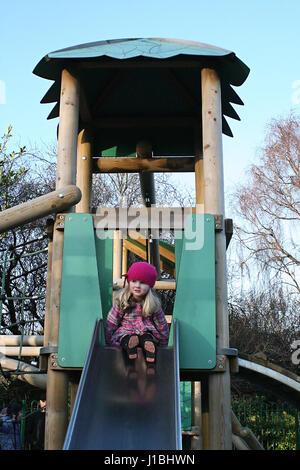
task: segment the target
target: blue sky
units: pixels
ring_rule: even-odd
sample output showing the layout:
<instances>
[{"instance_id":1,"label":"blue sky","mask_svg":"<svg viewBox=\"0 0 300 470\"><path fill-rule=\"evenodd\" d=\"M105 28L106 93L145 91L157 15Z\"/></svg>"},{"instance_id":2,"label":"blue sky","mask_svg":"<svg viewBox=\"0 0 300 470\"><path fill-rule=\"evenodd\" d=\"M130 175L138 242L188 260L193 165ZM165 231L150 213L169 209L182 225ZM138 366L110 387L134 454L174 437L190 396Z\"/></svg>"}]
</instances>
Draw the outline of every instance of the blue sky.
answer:
<instances>
[{"instance_id":1,"label":"blue sky","mask_svg":"<svg viewBox=\"0 0 300 470\"><path fill-rule=\"evenodd\" d=\"M250 67L251 71L246 83L236 90L246 106L235 106L242 122L229 120L235 138L224 137L224 169L226 190L244 177L245 169L256 156L256 149L262 142L267 124L272 118L287 114L292 110L300 112L300 93L299 28L300 0L216 0L212 2L200 0L153 0L149 2L133 0L104 1L100 0L53 0L49 1L27 0L11 0L2 7L1 21L0 84L0 131L2 135L9 124L13 125L13 132L18 143L29 146L54 141L56 137L57 120L46 121L52 105L41 105L40 101L52 83L33 75L32 71L41 58L51 51L78 44L107 39L141 37L160 37L192 40L215 45L232 51Z\"/></svg>"}]
</instances>

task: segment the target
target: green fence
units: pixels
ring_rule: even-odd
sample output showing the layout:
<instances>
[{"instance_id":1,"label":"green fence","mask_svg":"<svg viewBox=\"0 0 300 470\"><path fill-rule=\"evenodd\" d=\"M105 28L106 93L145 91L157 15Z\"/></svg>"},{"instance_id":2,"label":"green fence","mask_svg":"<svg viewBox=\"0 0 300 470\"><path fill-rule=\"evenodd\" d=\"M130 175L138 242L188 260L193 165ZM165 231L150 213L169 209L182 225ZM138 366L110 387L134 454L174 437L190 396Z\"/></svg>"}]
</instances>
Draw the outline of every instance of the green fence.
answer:
<instances>
[{"instance_id":1,"label":"green fence","mask_svg":"<svg viewBox=\"0 0 300 470\"><path fill-rule=\"evenodd\" d=\"M265 450L300 450L299 420L300 412L285 403L279 402L273 402L267 401L262 397L258 396L250 399L238 400L234 399L232 402L232 407L242 426L249 427L262 445Z\"/></svg>"},{"instance_id":2,"label":"green fence","mask_svg":"<svg viewBox=\"0 0 300 470\"><path fill-rule=\"evenodd\" d=\"M282 402L272 402L266 401L264 397L257 396L256 398L232 399L232 407L242 426L249 427L263 446L265 450L300 450L300 430L299 425L300 415L300 411L293 408ZM191 382L181 382L180 386L181 406L181 416L182 430L191 430ZM33 401L30 403L23 402L23 418L21 422L21 430L22 442L24 445L25 418L38 409L38 401ZM5 407L5 401L0 398L0 408Z\"/></svg>"},{"instance_id":3,"label":"green fence","mask_svg":"<svg viewBox=\"0 0 300 470\"><path fill-rule=\"evenodd\" d=\"M267 401L262 395L251 398L232 399L232 409L243 427L249 427L262 445L265 450L300 450L300 411L282 402L273 402ZM182 430L186 431L191 429L191 386L190 382L181 382L180 386L181 406L181 418Z\"/></svg>"}]
</instances>

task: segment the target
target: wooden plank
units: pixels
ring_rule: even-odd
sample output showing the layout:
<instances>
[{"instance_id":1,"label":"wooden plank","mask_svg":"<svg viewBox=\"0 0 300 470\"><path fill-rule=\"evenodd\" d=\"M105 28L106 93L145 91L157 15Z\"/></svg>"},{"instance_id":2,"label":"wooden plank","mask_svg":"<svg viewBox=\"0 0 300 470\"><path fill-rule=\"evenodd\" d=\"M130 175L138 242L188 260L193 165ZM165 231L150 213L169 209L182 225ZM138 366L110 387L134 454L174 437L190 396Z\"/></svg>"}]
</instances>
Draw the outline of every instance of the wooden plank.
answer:
<instances>
[{"instance_id":1,"label":"wooden plank","mask_svg":"<svg viewBox=\"0 0 300 470\"><path fill-rule=\"evenodd\" d=\"M125 239L124 240L123 245L124 245L126 249L134 253L139 256L143 259L146 259L146 249L143 248L136 245Z\"/></svg>"},{"instance_id":2,"label":"wooden plank","mask_svg":"<svg viewBox=\"0 0 300 470\"><path fill-rule=\"evenodd\" d=\"M175 252L173 252L167 249L166 247L159 245L159 250L160 256L162 256L167 259L173 263L175 263ZM134 232L136 238L134 240L146 247L146 238L142 236L139 235L138 232ZM131 235L133 231L129 231L129 237L131 232Z\"/></svg>"},{"instance_id":3,"label":"wooden plank","mask_svg":"<svg viewBox=\"0 0 300 470\"><path fill-rule=\"evenodd\" d=\"M134 173L142 171L157 172L194 172L194 157L180 157L158 158L147 158L125 157L102 157L94 160L94 173Z\"/></svg>"},{"instance_id":4,"label":"wooden plank","mask_svg":"<svg viewBox=\"0 0 300 470\"><path fill-rule=\"evenodd\" d=\"M0 354L4 354L5 356L12 357L18 357L20 354L20 357L37 357L39 356L41 347L27 346L25 346L21 348L17 346L0 346Z\"/></svg>"},{"instance_id":5,"label":"wooden plank","mask_svg":"<svg viewBox=\"0 0 300 470\"><path fill-rule=\"evenodd\" d=\"M93 214L94 224L94 228L115 230L117 229L124 230L122 229L128 230L129 235L132 234L131 238L135 239L142 236L141 232L136 231L135 229L143 230L154 229L173 230L171 229L181 230L186 227L186 218L192 213L196 213L196 208L192 207L157 207L145 208L136 207L124 208L102 207L97 209L97 213Z\"/></svg>"},{"instance_id":6,"label":"wooden plank","mask_svg":"<svg viewBox=\"0 0 300 470\"><path fill-rule=\"evenodd\" d=\"M0 335L0 346L20 346L21 342L23 346L43 346L44 336L42 335Z\"/></svg>"},{"instance_id":7,"label":"wooden plank","mask_svg":"<svg viewBox=\"0 0 300 470\"><path fill-rule=\"evenodd\" d=\"M154 289L159 290L176 290L176 281L171 279L172 280L168 279L164 280L157 280L154 286ZM124 283L124 279L122 278L121 278L119 279L114 279L113 284L114 291L123 288Z\"/></svg>"},{"instance_id":8,"label":"wooden plank","mask_svg":"<svg viewBox=\"0 0 300 470\"><path fill-rule=\"evenodd\" d=\"M126 250L130 251L145 260L147 259L146 252L146 246L138 246L137 244L133 243L128 240L124 239L123 244ZM160 260L160 269L174 276L175 276L175 267L173 268L166 263L163 258L161 259Z\"/></svg>"}]
</instances>

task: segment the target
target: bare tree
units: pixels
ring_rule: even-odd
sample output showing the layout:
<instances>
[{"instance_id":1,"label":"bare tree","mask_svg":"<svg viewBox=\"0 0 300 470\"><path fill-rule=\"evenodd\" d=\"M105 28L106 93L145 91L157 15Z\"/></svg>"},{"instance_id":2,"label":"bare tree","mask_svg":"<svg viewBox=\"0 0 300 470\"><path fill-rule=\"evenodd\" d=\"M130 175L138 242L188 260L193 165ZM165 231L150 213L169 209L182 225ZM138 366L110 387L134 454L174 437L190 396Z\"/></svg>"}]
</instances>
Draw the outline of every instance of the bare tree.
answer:
<instances>
[{"instance_id":1,"label":"bare tree","mask_svg":"<svg viewBox=\"0 0 300 470\"><path fill-rule=\"evenodd\" d=\"M126 200L127 208L136 205L142 205L142 199L140 181L138 173L119 173L115 174L94 174L93 180L92 206L95 208L101 206L111 206L118 207L121 201ZM187 205L189 206L194 204L194 199L189 189L182 186L178 183L178 179L172 175L164 173L155 173L155 190L156 202L158 206L182 206Z\"/></svg>"},{"instance_id":2,"label":"bare tree","mask_svg":"<svg viewBox=\"0 0 300 470\"><path fill-rule=\"evenodd\" d=\"M240 265L249 268L253 260L263 273L270 275L273 280L277 279L287 285L295 292L300 292L299 274L300 270L299 244L300 226L300 169L299 165L300 145L300 116L291 115L287 118L273 119L269 125L264 145L260 152L260 163L251 165L248 175L247 183L239 185L234 195L234 199L238 221L235 227L235 234L240 249Z\"/></svg>"},{"instance_id":3,"label":"bare tree","mask_svg":"<svg viewBox=\"0 0 300 470\"><path fill-rule=\"evenodd\" d=\"M43 327L43 320L45 296L47 257L46 249L47 245L45 230L45 220L42 219L11 230L1 235L0 258L1 295L0 300L1 333L9 331L16 335L22 332L27 334ZM34 154L27 152L26 147L21 147L17 152L8 150L8 144L12 136L10 125L8 130L2 138L0 146L0 157L1 177L0 181L1 199L1 210L20 204L48 192L49 185L53 187L53 181L48 180L47 171L48 163L43 165L43 172L40 165L40 173L39 177L33 170Z\"/></svg>"},{"instance_id":4,"label":"bare tree","mask_svg":"<svg viewBox=\"0 0 300 470\"><path fill-rule=\"evenodd\" d=\"M292 353L292 345L294 341L299 339L300 329L300 320L299 311L300 301L296 299L292 303L286 292L280 287L271 286L264 291L253 288L229 299L230 341L232 347L238 348L239 352L256 356L283 366L288 369L297 372L297 367L293 364L291 359Z\"/></svg>"}]
</instances>

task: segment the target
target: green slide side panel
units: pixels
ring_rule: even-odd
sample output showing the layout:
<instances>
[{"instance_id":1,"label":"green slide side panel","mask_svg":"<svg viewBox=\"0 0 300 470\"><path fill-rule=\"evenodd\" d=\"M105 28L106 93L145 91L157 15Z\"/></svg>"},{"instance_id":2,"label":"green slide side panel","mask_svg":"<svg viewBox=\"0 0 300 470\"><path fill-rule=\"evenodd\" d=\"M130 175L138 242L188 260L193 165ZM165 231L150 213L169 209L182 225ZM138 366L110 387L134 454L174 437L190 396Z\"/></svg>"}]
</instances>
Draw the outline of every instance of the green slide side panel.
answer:
<instances>
[{"instance_id":1,"label":"green slide side panel","mask_svg":"<svg viewBox=\"0 0 300 470\"><path fill-rule=\"evenodd\" d=\"M79 214L71 213L66 215L65 220L61 294L60 319L58 349L58 364L63 367L83 367L86 356L91 340L96 318L102 318L102 309L94 233L93 220L91 214Z\"/></svg>"},{"instance_id":2,"label":"green slide side panel","mask_svg":"<svg viewBox=\"0 0 300 470\"><path fill-rule=\"evenodd\" d=\"M114 230L101 230L97 229L95 232L95 243L97 259L99 278L100 291L102 308L102 316L105 326L107 315L112 306L113 286L113 244ZM104 336L102 340L104 343ZM102 331L103 334L103 328Z\"/></svg>"},{"instance_id":3,"label":"green slide side panel","mask_svg":"<svg viewBox=\"0 0 300 470\"><path fill-rule=\"evenodd\" d=\"M177 285L173 316L179 322L179 343L180 369L210 369L216 366L216 336L215 313L215 238L214 217L209 214L189 214L185 231L175 232L176 274Z\"/></svg>"}]
</instances>

